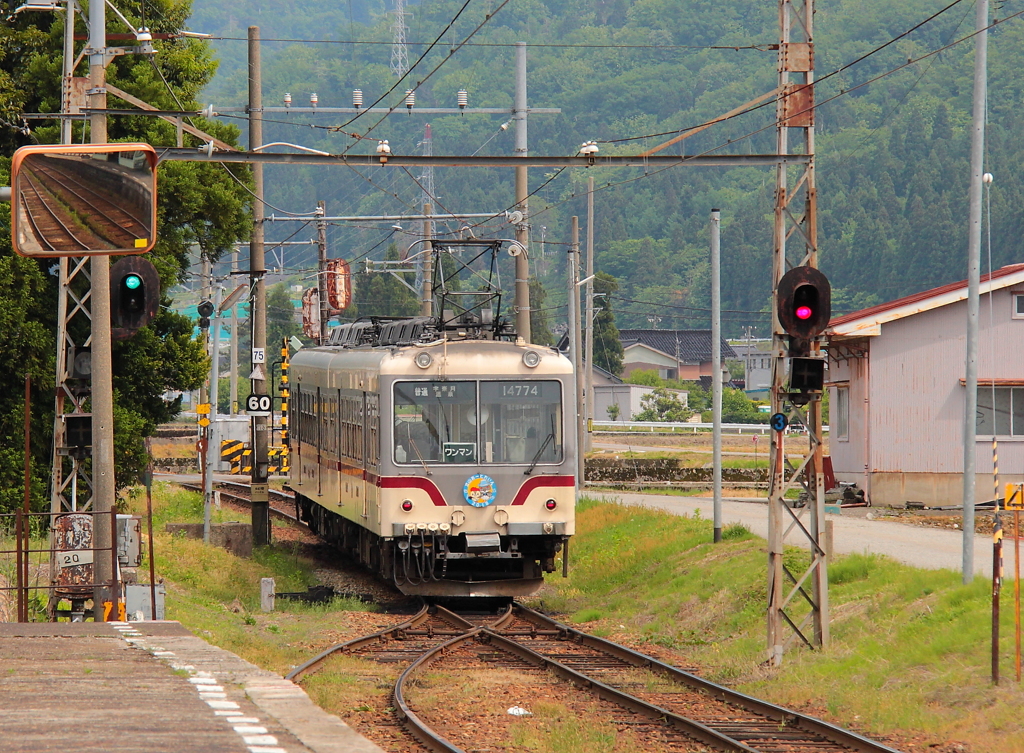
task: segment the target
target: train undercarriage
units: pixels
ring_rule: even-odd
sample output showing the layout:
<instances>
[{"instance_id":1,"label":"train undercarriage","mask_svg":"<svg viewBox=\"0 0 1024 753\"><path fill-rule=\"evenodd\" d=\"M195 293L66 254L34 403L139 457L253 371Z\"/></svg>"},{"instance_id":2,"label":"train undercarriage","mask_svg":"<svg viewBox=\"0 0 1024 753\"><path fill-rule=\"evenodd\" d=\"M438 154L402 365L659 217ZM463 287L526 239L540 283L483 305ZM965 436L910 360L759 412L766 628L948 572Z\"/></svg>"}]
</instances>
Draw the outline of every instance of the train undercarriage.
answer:
<instances>
[{"instance_id":1,"label":"train undercarriage","mask_svg":"<svg viewBox=\"0 0 1024 753\"><path fill-rule=\"evenodd\" d=\"M543 584L543 573L555 571L555 557L567 543L567 538L559 535L505 537L496 531L450 533L420 529L399 536L383 537L333 512L301 495L297 495L301 519L310 526L311 530L345 556L394 584L402 593L410 595L454 597L522 597L533 593Z\"/></svg>"}]
</instances>

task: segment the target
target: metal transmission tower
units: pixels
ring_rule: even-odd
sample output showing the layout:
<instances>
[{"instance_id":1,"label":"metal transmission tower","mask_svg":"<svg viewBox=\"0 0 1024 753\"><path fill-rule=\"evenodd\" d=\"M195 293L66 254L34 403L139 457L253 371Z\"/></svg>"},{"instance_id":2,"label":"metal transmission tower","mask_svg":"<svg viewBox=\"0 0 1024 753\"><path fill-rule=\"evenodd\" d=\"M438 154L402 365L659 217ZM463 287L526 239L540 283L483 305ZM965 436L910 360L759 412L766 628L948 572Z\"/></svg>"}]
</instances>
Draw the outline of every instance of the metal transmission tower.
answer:
<instances>
[{"instance_id":1,"label":"metal transmission tower","mask_svg":"<svg viewBox=\"0 0 1024 753\"><path fill-rule=\"evenodd\" d=\"M409 68L406 41L407 28L405 24L405 0L395 0L393 29L393 42L390 65L391 72L399 78L405 75Z\"/></svg>"},{"instance_id":2,"label":"metal transmission tower","mask_svg":"<svg viewBox=\"0 0 1024 753\"><path fill-rule=\"evenodd\" d=\"M785 648L797 638L812 647L825 647L829 641L829 611L825 541L823 453L820 390L797 396L787 386L786 366L791 346L779 317L779 282L788 270L798 266L818 268L815 167L813 74L814 70L813 29L813 0L779 0L780 40L778 59L777 147L778 158L774 225L772 403L773 413L800 419L808 431L808 446L794 466L787 457L784 430L773 430L771 448L771 482L769 502L768 655L772 664L780 664ZM787 533L794 533L810 542L810 562L803 572L792 572L782 559ZM787 506L786 491L801 487L806 504L803 508ZM821 356L819 339L811 337L807 353L812 359ZM802 154L806 161L792 166L785 158Z\"/></svg>"}]
</instances>

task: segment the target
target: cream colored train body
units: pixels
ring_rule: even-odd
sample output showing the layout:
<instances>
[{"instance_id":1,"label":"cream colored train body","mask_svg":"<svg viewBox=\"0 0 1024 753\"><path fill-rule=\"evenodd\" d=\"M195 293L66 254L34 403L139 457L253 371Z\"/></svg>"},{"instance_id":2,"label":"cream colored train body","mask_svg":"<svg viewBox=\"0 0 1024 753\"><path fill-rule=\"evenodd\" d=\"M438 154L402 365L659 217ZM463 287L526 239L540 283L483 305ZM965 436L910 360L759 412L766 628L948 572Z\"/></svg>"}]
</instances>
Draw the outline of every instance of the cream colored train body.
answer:
<instances>
[{"instance_id":1,"label":"cream colored train body","mask_svg":"<svg viewBox=\"0 0 1024 753\"><path fill-rule=\"evenodd\" d=\"M570 362L554 349L503 341L447 339L408 345L342 345L302 349L291 361L291 488L297 495L302 516L319 534L411 594L443 596L519 596L535 592L574 532L576 491L575 476L574 382Z\"/></svg>"}]
</instances>

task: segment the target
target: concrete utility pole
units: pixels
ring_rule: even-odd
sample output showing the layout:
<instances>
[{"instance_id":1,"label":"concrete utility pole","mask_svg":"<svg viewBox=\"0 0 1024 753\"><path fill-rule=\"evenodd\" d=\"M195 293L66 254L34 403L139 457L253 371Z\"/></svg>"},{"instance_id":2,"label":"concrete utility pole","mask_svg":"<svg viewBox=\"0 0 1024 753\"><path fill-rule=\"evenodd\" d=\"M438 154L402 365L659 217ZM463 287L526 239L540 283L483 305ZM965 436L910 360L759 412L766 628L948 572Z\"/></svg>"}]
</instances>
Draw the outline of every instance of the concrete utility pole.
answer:
<instances>
[{"instance_id":1,"label":"concrete utility pole","mask_svg":"<svg viewBox=\"0 0 1024 753\"><path fill-rule=\"evenodd\" d=\"M205 464L205 472L203 477L204 489L204 517L203 540L206 545L210 543L211 517L214 498L213 489L213 472L219 453L217 442L222 436L217 430L219 391L219 374L221 319L222 288L214 282L213 302L215 307L212 325L210 386L208 392L208 401L211 409L208 415L210 423L205 432L207 438Z\"/></svg>"},{"instance_id":2,"label":"concrete utility pole","mask_svg":"<svg viewBox=\"0 0 1024 753\"><path fill-rule=\"evenodd\" d=\"M109 256L96 255L91 258L92 378L91 402L92 406L94 510L93 543L95 550L94 572L97 585L94 594L94 620L103 621L103 601L115 602L112 618L117 619L117 587L110 549L114 546L111 522L115 500L112 366L111 344L110 273ZM89 106L94 110L90 115L90 142L96 144L107 143L105 71L106 59L105 2L90 3L90 81Z\"/></svg>"},{"instance_id":3,"label":"concrete utility pole","mask_svg":"<svg viewBox=\"0 0 1024 753\"><path fill-rule=\"evenodd\" d=\"M515 295L516 331L527 343L531 342L531 320L529 286L529 260L528 256L529 242L528 167L524 164L515 168L516 209L522 213L522 218L516 227L516 240L521 244L523 251L515 257ZM528 158L527 123L527 79L526 46L525 42L516 42L515 132L515 157Z\"/></svg>"},{"instance_id":4,"label":"concrete utility pole","mask_svg":"<svg viewBox=\"0 0 1024 753\"><path fill-rule=\"evenodd\" d=\"M718 209L711 210L711 317L713 409L713 540L716 544L722 540L722 400L723 396L721 346L721 304L720 281L720 213Z\"/></svg>"},{"instance_id":5,"label":"concrete utility pole","mask_svg":"<svg viewBox=\"0 0 1024 753\"><path fill-rule=\"evenodd\" d=\"M232 416L238 413L238 327L237 304L232 304L231 309L230 367L230 407L229 412ZM236 246L232 251L232 261L231 265L232 273L232 280L237 279L235 275L238 270L238 250Z\"/></svg>"},{"instance_id":6,"label":"concrete utility pole","mask_svg":"<svg viewBox=\"0 0 1024 753\"><path fill-rule=\"evenodd\" d=\"M250 307L252 322L252 371L251 376L252 394L267 395L266 330L266 304L264 230L264 185L262 164L256 163L253 167L254 187L253 216L253 229L250 246ZM268 420L264 415L251 418L253 458L251 481L251 516L254 545L266 545L270 543L269 498L268 491L269 456ZM262 146L263 140L260 41L260 28L251 25L248 29L249 135L249 152Z\"/></svg>"},{"instance_id":7,"label":"concrete utility pole","mask_svg":"<svg viewBox=\"0 0 1024 753\"><path fill-rule=\"evenodd\" d=\"M327 340L329 327L328 327L331 308L328 301L326 280L327 248L325 212L325 201L318 201L316 212L316 225L318 237L318 268L317 285L319 300L320 321L319 326L319 344L325 344Z\"/></svg>"},{"instance_id":8,"label":"concrete utility pole","mask_svg":"<svg viewBox=\"0 0 1024 753\"><path fill-rule=\"evenodd\" d=\"M976 7L976 51L975 55L969 203L967 327L966 331L963 486L962 547L962 576L964 584L969 584L973 579L975 520L975 507L978 357L982 215L982 178L984 163L985 121L987 98L987 46L988 0L978 0Z\"/></svg>"},{"instance_id":9,"label":"concrete utility pole","mask_svg":"<svg viewBox=\"0 0 1024 753\"><path fill-rule=\"evenodd\" d=\"M585 449L589 452L592 448L592 435L590 431L591 422L595 416L595 406L593 382L594 324L594 181L592 174L588 179L588 216L587 237L586 286L585 290L586 310L586 334L585 338L586 350L586 380L585 389L586 409L585 416L586 426L585 435L586 445Z\"/></svg>"},{"instance_id":10,"label":"concrete utility pole","mask_svg":"<svg viewBox=\"0 0 1024 753\"><path fill-rule=\"evenodd\" d=\"M581 489L584 483L585 463L585 428L583 420L584 412L583 400L584 394L584 378L581 361L581 323L579 289L579 265L580 261L579 238L579 221L577 215L571 218L571 240L569 252L568 279L568 300L570 355L574 373L575 385L575 424L577 443L577 473L578 485Z\"/></svg>"},{"instance_id":11,"label":"concrete utility pole","mask_svg":"<svg viewBox=\"0 0 1024 753\"><path fill-rule=\"evenodd\" d=\"M829 640L829 615L827 565L824 546L824 484L821 408L820 395L809 395L805 417L788 396L786 366L789 359L789 342L778 316L778 284L787 270L797 266L818 267L814 124L814 97L813 0L779 0L780 42L778 55L777 154L773 266L772 273L772 412L803 419L808 429L808 448L794 471L785 467L784 431L772 431L769 509L767 643L768 660L774 665L780 665L785 647L795 637L811 647L827 647ZM790 572L783 560L786 534L791 531L806 537L811 561L803 571ZM806 508L793 508L786 505L785 494L790 489L803 489L811 498ZM807 161L794 166L799 172L792 185L788 179L792 156L802 154ZM819 340L811 340L810 357L821 355ZM808 637L803 631L805 625L811 624L814 633ZM789 138L791 130L798 138L791 150ZM794 239L793 248L787 249L788 239Z\"/></svg>"}]
</instances>

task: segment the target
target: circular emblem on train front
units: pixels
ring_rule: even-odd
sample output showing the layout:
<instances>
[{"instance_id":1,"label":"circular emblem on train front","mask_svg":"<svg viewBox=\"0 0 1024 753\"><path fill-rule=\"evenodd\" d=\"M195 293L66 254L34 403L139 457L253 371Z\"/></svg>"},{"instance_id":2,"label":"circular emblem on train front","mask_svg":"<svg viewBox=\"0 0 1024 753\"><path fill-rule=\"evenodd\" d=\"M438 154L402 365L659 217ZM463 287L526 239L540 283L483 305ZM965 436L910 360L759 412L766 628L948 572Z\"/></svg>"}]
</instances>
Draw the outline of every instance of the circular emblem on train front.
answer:
<instances>
[{"instance_id":1,"label":"circular emblem on train front","mask_svg":"<svg viewBox=\"0 0 1024 753\"><path fill-rule=\"evenodd\" d=\"M475 507L485 507L492 503L496 497L496 483L492 478L484 474L475 474L467 479L463 491L465 500L471 505Z\"/></svg>"}]
</instances>

